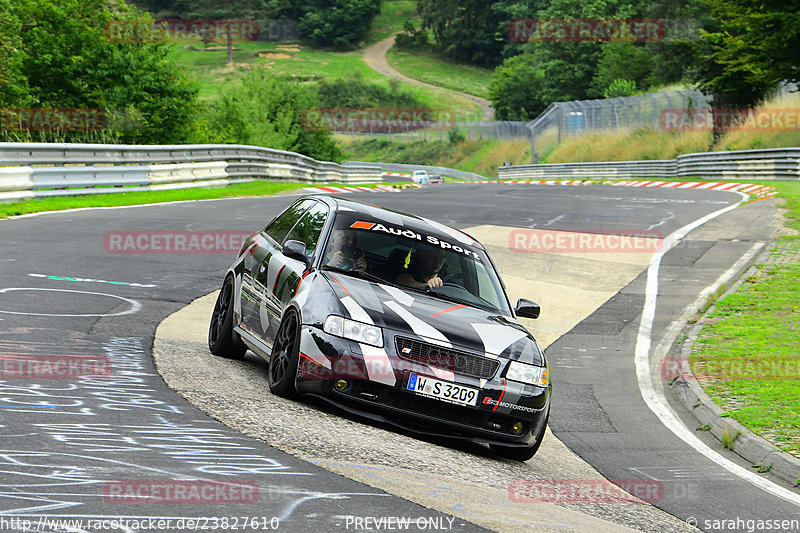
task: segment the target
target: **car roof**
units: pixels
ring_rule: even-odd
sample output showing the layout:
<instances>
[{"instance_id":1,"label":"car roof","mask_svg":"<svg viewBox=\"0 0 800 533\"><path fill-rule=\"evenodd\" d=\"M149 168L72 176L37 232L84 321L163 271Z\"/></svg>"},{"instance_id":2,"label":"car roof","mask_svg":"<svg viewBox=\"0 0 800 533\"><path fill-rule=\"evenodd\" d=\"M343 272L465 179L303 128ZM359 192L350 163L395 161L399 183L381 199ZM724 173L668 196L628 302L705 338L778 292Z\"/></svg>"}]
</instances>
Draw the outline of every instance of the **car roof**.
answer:
<instances>
[{"instance_id":1,"label":"car roof","mask_svg":"<svg viewBox=\"0 0 800 533\"><path fill-rule=\"evenodd\" d=\"M474 245L483 250L483 247L476 239L464 232L441 223L416 215L372 204L330 195L312 195L303 198L313 198L324 202L335 211L346 211L360 213L384 220L388 222L399 221L401 225L410 227L420 230L426 230L430 233L445 234L469 245Z\"/></svg>"}]
</instances>

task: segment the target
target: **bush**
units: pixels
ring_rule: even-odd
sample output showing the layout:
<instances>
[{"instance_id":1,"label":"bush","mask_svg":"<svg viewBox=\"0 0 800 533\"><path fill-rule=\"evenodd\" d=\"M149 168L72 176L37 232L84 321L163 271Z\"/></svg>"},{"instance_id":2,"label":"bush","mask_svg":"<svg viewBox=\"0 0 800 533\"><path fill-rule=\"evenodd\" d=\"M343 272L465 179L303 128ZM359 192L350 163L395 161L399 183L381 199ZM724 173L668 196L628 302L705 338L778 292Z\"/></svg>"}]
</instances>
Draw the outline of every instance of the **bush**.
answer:
<instances>
[{"instance_id":1,"label":"bush","mask_svg":"<svg viewBox=\"0 0 800 533\"><path fill-rule=\"evenodd\" d=\"M411 94L400 89L399 82L393 79L389 81L389 86L364 80L360 72L357 72L348 76L332 80L323 80L317 84L319 107L343 107L347 108L388 107L424 108L425 106Z\"/></svg>"},{"instance_id":2,"label":"bush","mask_svg":"<svg viewBox=\"0 0 800 533\"><path fill-rule=\"evenodd\" d=\"M489 97L495 110L495 120L513 120L524 121L533 119L547 107L548 103L543 99L544 74L535 61L533 55L525 53L505 60L503 64L496 69L489 88Z\"/></svg>"},{"instance_id":3,"label":"bush","mask_svg":"<svg viewBox=\"0 0 800 533\"><path fill-rule=\"evenodd\" d=\"M630 96L635 94L637 90L635 81L624 79L615 79L603 93L604 98L612 98Z\"/></svg>"},{"instance_id":4,"label":"bush","mask_svg":"<svg viewBox=\"0 0 800 533\"><path fill-rule=\"evenodd\" d=\"M342 157L341 152L328 131L304 128L304 113L309 109L316 107L316 93L313 87L301 85L286 78L274 77L260 70L249 73L243 80L241 85L228 88L207 110L204 119L197 124L199 136L211 134L207 142L223 142L253 145L297 152L322 160L339 161Z\"/></svg>"},{"instance_id":5,"label":"bush","mask_svg":"<svg viewBox=\"0 0 800 533\"><path fill-rule=\"evenodd\" d=\"M448 140L451 145L456 145L466 140L466 136L460 129L454 128L448 131Z\"/></svg>"},{"instance_id":6,"label":"bush","mask_svg":"<svg viewBox=\"0 0 800 533\"><path fill-rule=\"evenodd\" d=\"M307 0L298 7L306 12L298 20L300 35L317 46L331 46L341 49L349 49L367 34L374 18L381 10L381 0Z\"/></svg>"}]
</instances>

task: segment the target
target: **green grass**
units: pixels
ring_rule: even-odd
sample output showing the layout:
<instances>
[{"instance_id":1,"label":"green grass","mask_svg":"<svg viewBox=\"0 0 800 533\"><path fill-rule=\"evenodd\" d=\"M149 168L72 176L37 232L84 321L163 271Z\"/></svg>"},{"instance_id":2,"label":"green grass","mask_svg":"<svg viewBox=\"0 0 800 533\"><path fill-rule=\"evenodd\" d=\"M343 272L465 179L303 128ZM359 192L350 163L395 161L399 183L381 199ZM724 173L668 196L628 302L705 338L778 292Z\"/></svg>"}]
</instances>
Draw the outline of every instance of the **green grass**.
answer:
<instances>
[{"instance_id":1,"label":"green grass","mask_svg":"<svg viewBox=\"0 0 800 533\"><path fill-rule=\"evenodd\" d=\"M456 63L433 52L416 51L412 53L398 50L394 47L387 52L387 60L392 67L409 77L435 85L484 98L488 98L488 91L493 71L488 69Z\"/></svg>"},{"instance_id":2,"label":"green grass","mask_svg":"<svg viewBox=\"0 0 800 533\"><path fill-rule=\"evenodd\" d=\"M381 12L374 20L371 29L366 39L367 44L371 44L403 30L404 24L407 19L417 19L417 2L414 0L383 0ZM420 26L417 22L415 26Z\"/></svg>"},{"instance_id":3,"label":"green grass","mask_svg":"<svg viewBox=\"0 0 800 533\"><path fill-rule=\"evenodd\" d=\"M314 81L324 78L338 78L359 72L365 81L390 86L388 78L370 69L362 59L362 51L342 52L322 51L298 45L257 42L236 43L233 55L234 65L227 66L227 51L222 49L210 51L201 50L202 45L175 44L175 48L178 64L186 68L200 85L200 98L204 100L215 98L224 87L233 84L238 84L247 73L255 69L265 69L277 75L286 75L301 81ZM424 105L432 109L450 109L454 111L458 120L474 120L481 116L480 108L465 98L446 91L421 87L400 81L400 88L410 93Z\"/></svg>"},{"instance_id":4,"label":"green grass","mask_svg":"<svg viewBox=\"0 0 800 533\"><path fill-rule=\"evenodd\" d=\"M285 182L253 181L249 183L237 184L225 187L187 189L166 191L150 191L100 194L80 196L58 197L33 199L8 203L0 203L0 218L45 211L51 211L87 207L109 207L177 201L225 198L251 196L269 196L290 193L302 188L324 184ZM363 186L374 187L375 183Z\"/></svg>"},{"instance_id":5,"label":"green grass","mask_svg":"<svg viewBox=\"0 0 800 533\"><path fill-rule=\"evenodd\" d=\"M757 265L759 273L745 280L736 291L717 303L714 311L706 316L707 322L693 348L691 359L692 368L711 397L727 411L727 415L787 451L800 457L800 348L800 262L800 238L789 236L778 241L771 254L780 264ZM756 181L776 188L779 196L786 200L785 226L800 231L800 183L783 181Z\"/></svg>"}]
</instances>

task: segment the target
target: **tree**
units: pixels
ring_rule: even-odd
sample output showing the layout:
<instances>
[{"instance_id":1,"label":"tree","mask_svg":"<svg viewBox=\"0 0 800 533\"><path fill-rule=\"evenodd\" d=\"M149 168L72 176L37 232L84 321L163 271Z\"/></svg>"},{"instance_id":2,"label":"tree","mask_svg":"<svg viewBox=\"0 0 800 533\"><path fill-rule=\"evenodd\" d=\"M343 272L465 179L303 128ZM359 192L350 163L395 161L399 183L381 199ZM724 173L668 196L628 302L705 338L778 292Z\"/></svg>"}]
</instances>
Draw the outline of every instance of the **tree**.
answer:
<instances>
[{"instance_id":1,"label":"tree","mask_svg":"<svg viewBox=\"0 0 800 533\"><path fill-rule=\"evenodd\" d=\"M298 23L301 37L309 40L317 46L331 46L341 49L348 49L364 37L369 30L375 16L381 12L381 0L304 0L297 3L298 12L294 13L299 15Z\"/></svg>"},{"instance_id":2,"label":"tree","mask_svg":"<svg viewBox=\"0 0 800 533\"><path fill-rule=\"evenodd\" d=\"M741 76L746 82L755 86L763 85L774 86L783 81L792 82L800 81L798 54L800 47L800 4L794 0L707 0L712 15L720 25L703 33L703 40L709 44L713 60L724 68L724 76Z\"/></svg>"},{"instance_id":3,"label":"tree","mask_svg":"<svg viewBox=\"0 0 800 533\"><path fill-rule=\"evenodd\" d=\"M317 97L313 88L287 79L273 76L262 70L250 72L243 80L241 85L227 88L218 99L211 103L206 115L207 129L215 135L210 141L246 144L298 152L321 160L340 160L342 155L328 131L305 127L304 113L316 106Z\"/></svg>"},{"instance_id":4,"label":"tree","mask_svg":"<svg viewBox=\"0 0 800 533\"><path fill-rule=\"evenodd\" d=\"M590 89L600 60L603 56L603 47L609 44L598 41L571 41L565 40L550 42L530 42L525 48L526 52L532 53L539 67L544 71L545 81L541 97L548 102L583 99L591 95ZM640 12L637 5L630 4L625 0L552 0L548 7L539 12L537 16L546 19L624 19L640 17Z\"/></svg>"},{"instance_id":5,"label":"tree","mask_svg":"<svg viewBox=\"0 0 800 533\"><path fill-rule=\"evenodd\" d=\"M197 88L175 64L168 48L162 44L131 41L115 42L107 37L108 25L114 22L135 25L152 26L153 20L120 1L94 0L14 0L10 8L11 16L19 21L19 71L27 80L27 106L62 108L99 108L139 115L141 119L133 128L117 132L122 141L164 144L182 142L188 137L196 108Z\"/></svg>"},{"instance_id":6,"label":"tree","mask_svg":"<svg viewBox=\"0 0 800 533\"><path fill-rule=\"evenodd\" d=\"M9 7L8 0L0 0L0 106L7 106L24 105L28 93L27 80L23 73L21 68L23 60L21 30L21 24Z\"/></svg>"},{"instance_id":7,"label":"tree","mask_svg":"<svg viewBox=\"0 0 800 533\"><path fill-rule=\"evenodd\" d=\"M726 47L731 46L746 54L741 43L750 39L739 34L743 30L739 26L741 19L737 16L733 16L726 5L715 0L709 0L710 15L704 22L701 39L693 43L693 54L696 59L694 69L691 74L701 90L712 97L713 143L717 142L728 128L730 123L737 119L736 115L756 105L775 87L782 76L776 74L782 70L771 65L768 57L774 54L779 57L787 51L764 52L758 60L753 48L749 52L752 63L742 63L730 57L731 51ZM797 73L789 69L785 73L788 81L797 80ZM730 44L731 39L740 41L739 44ZM763 32L762 28L754 31Z\"/></svg>"},{"instance_id":8,"label":"tree","mask_svg":"<svg viewBox=\"0 0 800 533\"><path fill-rule=\"evenodd\" d=\"M441 52L452 59L483 66L494 66L500 62L504 43L507 38L508 28L505 29L505 37L497 35L498 22L495 18L491 8L492 3L485 0L418 0L418 8L424 28L432 29L436 43Z\"/></svg>"},{"instance_id":9,"label":"tree","mask_svg":"<svg viewBox=\"0 0 800 533\"><path fill-rule=\"evenodd\" d=\"M645 48L629 42L609 42L602 45L601 52L588 94L592 97L602 97L604 93L615 80L622 79L633 81L634 87L646 88L648 79L651 73L652 59Z\"/></svg>"},{"instance_id":10,"label":"tree","mask_svg":"<svg viewBox=\"0 0 800 533\"><path fill-rule=\"evenodd\" d=\"M531 54L523 54L505 60L503 64L496 69L489 89L489 96L495 111L495 119L500 120L507 120L524 121L531 120L544 110L549 102L543 98L544 74Z\"/></svg>"}]
</instances>

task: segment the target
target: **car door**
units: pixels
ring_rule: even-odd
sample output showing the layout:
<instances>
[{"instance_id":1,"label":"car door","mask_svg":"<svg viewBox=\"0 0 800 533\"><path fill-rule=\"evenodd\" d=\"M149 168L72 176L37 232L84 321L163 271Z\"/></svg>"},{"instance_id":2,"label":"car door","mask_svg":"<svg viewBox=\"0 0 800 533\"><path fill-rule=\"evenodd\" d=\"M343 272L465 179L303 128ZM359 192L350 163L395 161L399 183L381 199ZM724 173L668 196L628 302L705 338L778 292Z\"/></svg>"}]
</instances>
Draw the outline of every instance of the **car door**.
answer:
<instances>
[{"instance_id":1,"label":"car door","mask_svg":"<svg viewBox=\"0 0 800 533\"><path fill-rule=\"evenodd\" d=\"M243 271L241 293L241 315L243 327L263 340L268 331L270 323L264 298L266 291L264 285L267 275L261 270L266 268L267 262L277 247L310 207L316 203L314 200L307 199L298 201L287 209L258 234L254 237L254 242L243 261Z\"/></svg>"},{"instance_id":2,"label":"car door","mask_svg":"<svg viewBox=\"0 0 800 533\"><path fill-rule=\"evenodd\" d=\"M260 301L260 315L265 341L271 346L284 311L289 301L294 295L303 275L308 268L305 262L285 256L282 251L283 245L290 240L300 241L305 245L307 257L311 260L315 254L323 227L329 216L329 208L323 202L315 202L305 210L302 216L280 242L272 238L267 246L267 250L256 274L257 286L261 288Z\"/></svg>"}]
</instances>

